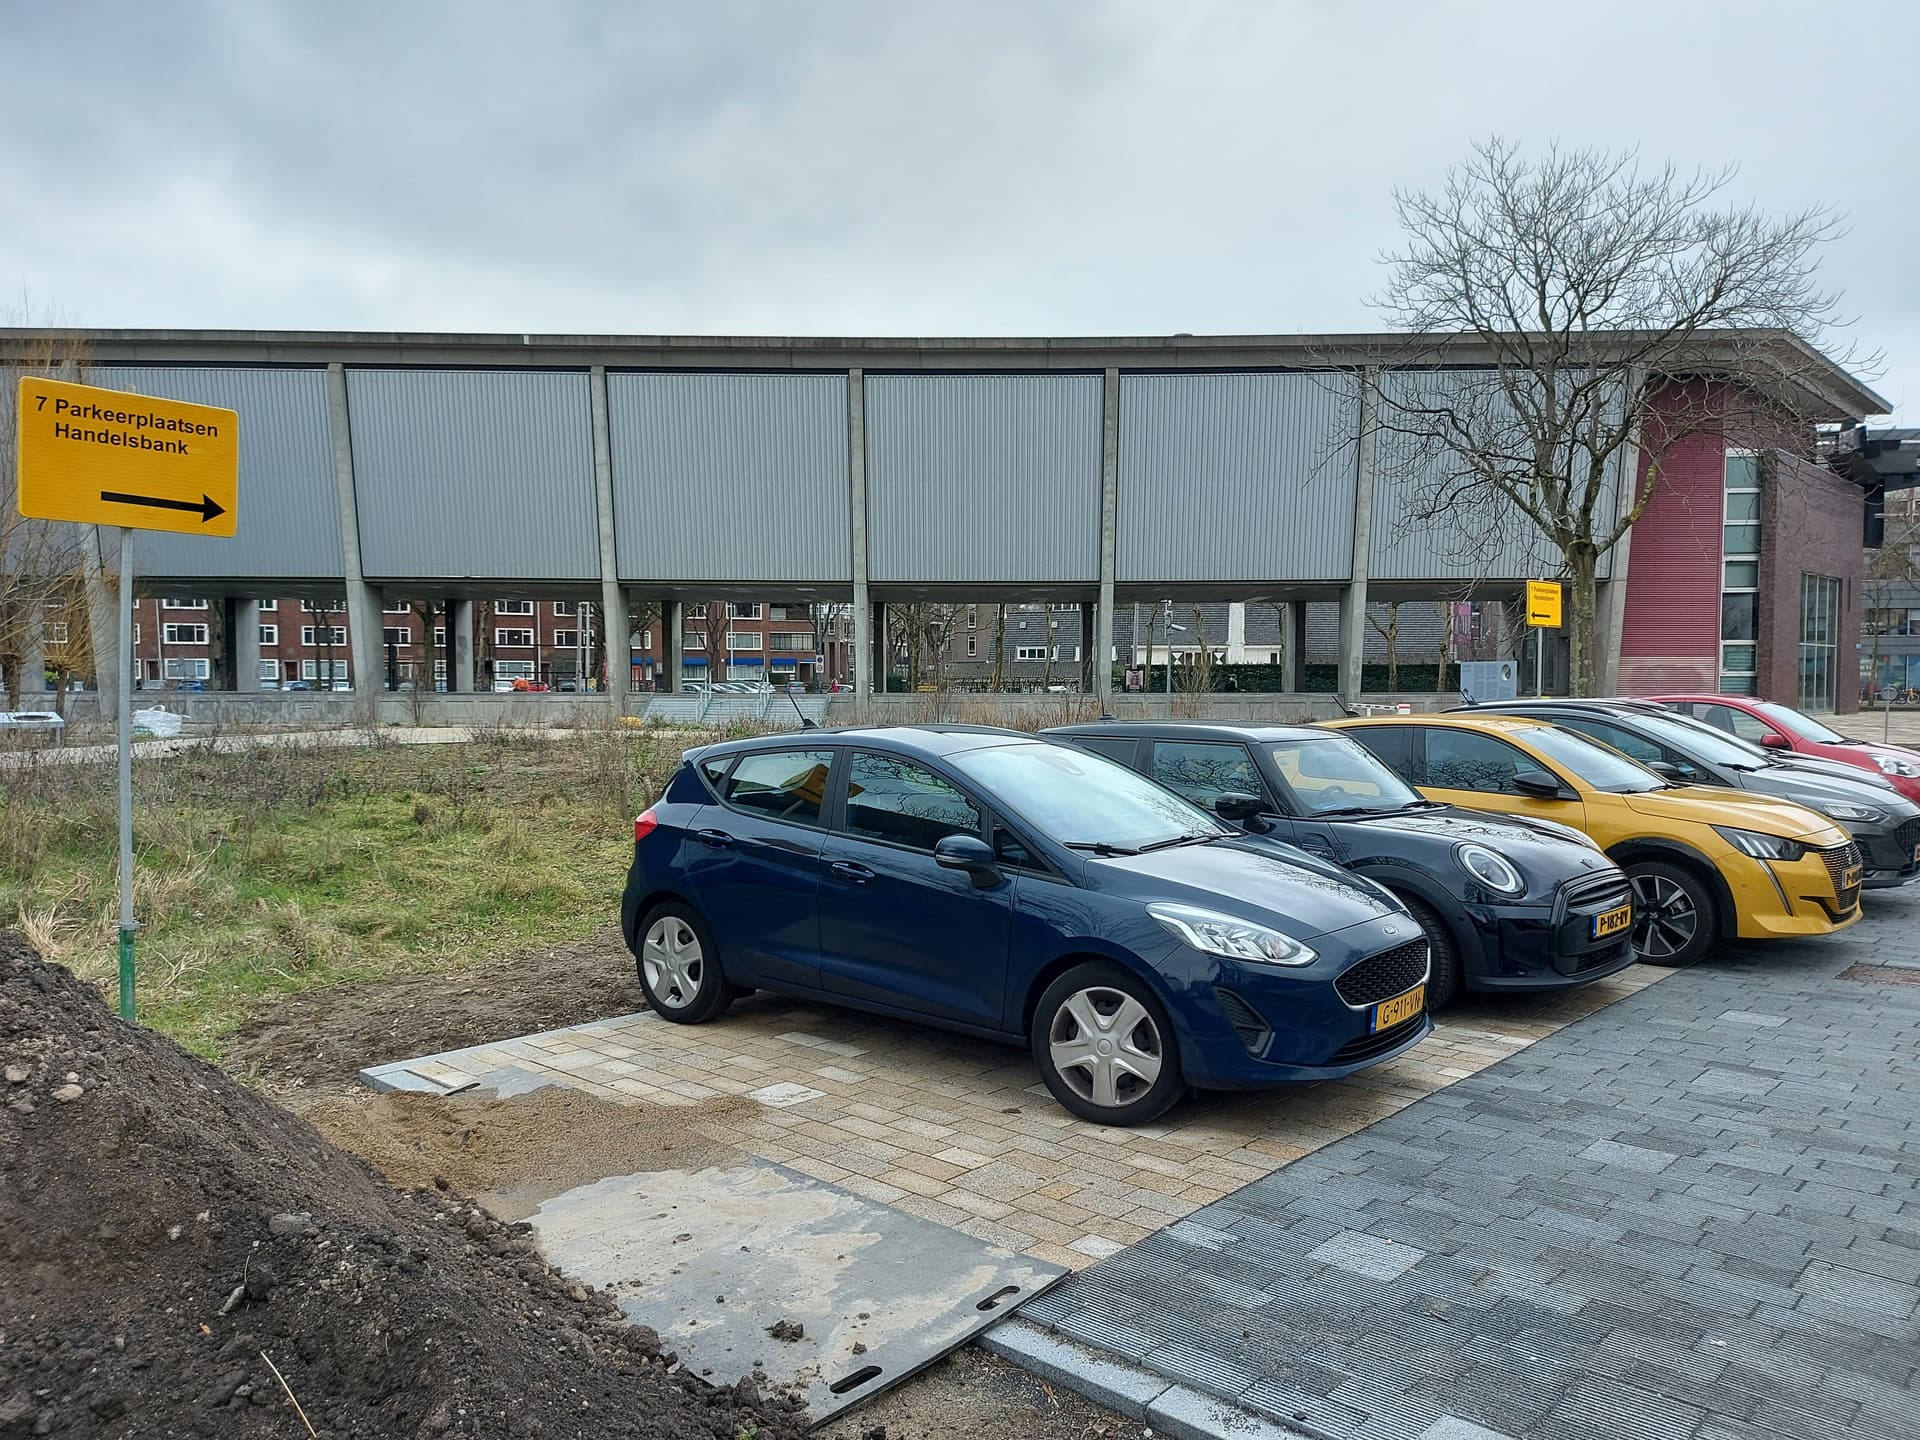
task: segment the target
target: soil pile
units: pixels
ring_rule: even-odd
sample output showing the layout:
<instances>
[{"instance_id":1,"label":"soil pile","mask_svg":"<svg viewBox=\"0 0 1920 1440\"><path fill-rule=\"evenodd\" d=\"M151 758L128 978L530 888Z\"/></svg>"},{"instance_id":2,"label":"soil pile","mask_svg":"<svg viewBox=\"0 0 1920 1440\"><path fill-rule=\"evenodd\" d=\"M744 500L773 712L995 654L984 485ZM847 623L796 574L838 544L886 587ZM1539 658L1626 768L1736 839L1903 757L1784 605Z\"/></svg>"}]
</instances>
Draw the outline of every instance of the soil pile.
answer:
<instances>
[{"instance_id":1,"label":"soil pile","mask_svg":"<svg viewBox=\"0 0 1920 1440\"><path fill-rule=\"evenodd\" d=\"M46 1435L177 1436L348 1437L471 1435L629 1440L798 1436L799 1420L748 1383L713 1391L681 1372L650 1330L626 1325L608 1296L581 1288L546 1265L520 1225L504 1225L450 1192L399 1192L306 1124L157 1036L114 1020L96 994L62 969L43 964L18 937L0 932L0 1440Z\"/></svg>"},{"instance_id":2,"label":"soil pile","mask_svg":"<svg viewBox=\"0 0 1920 1440\"><path fill-rule=\"evenodd\" d=\"M585 1091L550 1086L505 1100L480 1092L443 1097L407 1091L316 1102L300 1113L330 1141L367 1159L398 1186L429 1186L442 1179L465 1194L534 1189L544 1197L610 1175L665 1169L693 1170L734 1161L736 1152L700 1133L700 1122L740 1117L758 1109L752 1101L729 1095L688 1107L622 1106Z\"/></svg>"}]
</instances>

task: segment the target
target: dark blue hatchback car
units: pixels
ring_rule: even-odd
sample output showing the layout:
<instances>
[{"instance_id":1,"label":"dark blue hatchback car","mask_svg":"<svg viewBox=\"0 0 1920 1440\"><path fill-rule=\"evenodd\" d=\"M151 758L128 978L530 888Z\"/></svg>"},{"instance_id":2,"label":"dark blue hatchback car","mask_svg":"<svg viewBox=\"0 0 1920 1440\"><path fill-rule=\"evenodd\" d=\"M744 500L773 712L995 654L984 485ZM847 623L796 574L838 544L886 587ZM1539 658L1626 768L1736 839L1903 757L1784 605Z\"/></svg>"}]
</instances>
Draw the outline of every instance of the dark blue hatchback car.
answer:
<instances>
[{"instance_id":1,"label":"dark blue hatchback car","mask_svg":"<svg viewBox=\"0 0 1920 1440\"><path fill-rule=\"evenodd\" d=\"M1387 892L1268 838L1243 835L1125 767L1103 757L1010 732L958 726L819 731L725 743L689 751L661 799L639 817L621 924L650 1007L669 1021L695 1024L716 1018L742 989L767 989L1028 1044L1051 1091L1069 1111L1102 1124L1138 1124L1156 1117L1191 1088L1233 1089L1338 1077L1397 1055L1427 1034L1428 949L1417 924Z\"/></svg>"}]
</instances>

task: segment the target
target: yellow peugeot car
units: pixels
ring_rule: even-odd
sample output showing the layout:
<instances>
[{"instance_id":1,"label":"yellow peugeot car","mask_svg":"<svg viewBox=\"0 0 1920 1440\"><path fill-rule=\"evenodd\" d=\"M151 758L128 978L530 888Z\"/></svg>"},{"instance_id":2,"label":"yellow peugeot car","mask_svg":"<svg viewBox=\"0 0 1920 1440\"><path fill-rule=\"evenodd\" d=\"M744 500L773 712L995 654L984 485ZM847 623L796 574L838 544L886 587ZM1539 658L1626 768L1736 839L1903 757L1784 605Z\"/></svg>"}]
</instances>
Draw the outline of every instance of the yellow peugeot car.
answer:
<instances>
[{"instance_id":1,"label":"yellow peugeot car","mask_svg":"<svg viewBox=\"0 0 1920 1440\"><path fill-rule=\"evenodd\" d=\"M1721 939L1822 935L1858 920L1863 857L1847 834L1824 817L1792 803L1744 792L1674 784L1618 752L1579 733L1525 718L1445 714L1326 722L1365 746L1433 801L1559 822L1585 833L1629 875L1634 888L1633 938L1641 960L1668 965L1690 964Z\"/></svg>"}]
</instances>

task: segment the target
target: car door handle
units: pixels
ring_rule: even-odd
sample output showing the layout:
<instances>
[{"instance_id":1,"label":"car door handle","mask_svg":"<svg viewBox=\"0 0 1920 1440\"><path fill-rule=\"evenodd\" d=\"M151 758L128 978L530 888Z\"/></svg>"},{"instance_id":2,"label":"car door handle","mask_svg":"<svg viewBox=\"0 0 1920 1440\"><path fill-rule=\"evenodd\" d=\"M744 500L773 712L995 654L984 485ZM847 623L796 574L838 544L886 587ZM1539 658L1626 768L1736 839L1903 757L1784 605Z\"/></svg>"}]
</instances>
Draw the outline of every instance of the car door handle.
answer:
<instances>
[{"instance_id":1,"label":"car door handle","mask_svg":"<svg viewBox=\"0 0 1920 1440\"><path fill-rule=\"evenodd\" d=\"M867 867L851 862L834 862L830 868L837 875L851 882L863 884L875 878L876 873Z\"/></svg>"},{"instance_id":2,"label":"car door handle","mask_svg":"<svg viewBox=\"0 0 1920 1440\"><path fill-rule=\"evenodd\" d=\"M733 837L725 831L714 829L704 829L696 832L696 836L702 843L714 848L727 848L732 846L734 842Z\"/></svg>"}]
</instances>

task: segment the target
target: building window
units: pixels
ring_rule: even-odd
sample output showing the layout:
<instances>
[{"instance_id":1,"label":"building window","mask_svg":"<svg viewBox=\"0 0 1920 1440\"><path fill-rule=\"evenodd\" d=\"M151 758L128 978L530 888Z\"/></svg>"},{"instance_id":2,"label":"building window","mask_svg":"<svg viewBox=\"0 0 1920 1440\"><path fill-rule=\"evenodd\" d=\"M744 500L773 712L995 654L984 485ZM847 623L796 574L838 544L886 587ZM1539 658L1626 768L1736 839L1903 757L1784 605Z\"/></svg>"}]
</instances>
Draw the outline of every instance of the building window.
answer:
<instances>
[{"instance_id":1,"label":"building window","mask_svg":"<svg viewBox=\"0 0 1920 1440\"><path fill-rule=\"evenodd\" d=\"M70 633L68 623L64 621L45 623L43 639L46 643L58 646L65 645L69 642Z\"/></svg>"},{"instance_id":2,"label":"building window","mask_svg":"<svg viewBox=\"0 0 1920 1440\"><path fill-rule=\"evenodd\" d=\"M141 640L141 626L137 621L133 624L132 631L133 644L138 645Z\"/></svg>"},{"instance_id":3,"label":"building window","mask_svg":"<svg viewBox=\"0 0 1920 1440\"><path fill-rule=\"evenodd\" d=\"M1013 658L1017 661L1039 661L1045 659L1046 649L1042 646L1016 646Z\"/></svg>"},{"instance_id":4,"label":"building window","mask_svg":"<svg viewBox=\"0 0 1920 1440\"><path fill-rule=\"evenodd\" d=\"M496 600L494 610L496 615L530 616L535 613L533 602L525 600Z\"/></svg>"},{"instance_id":5,"label":"building window","mask_svg":"<svg viewBox=\"0 0 1920 1440\"><path fill-rule=\"evenodd\" d=\"M495 646L513 648L529 648L535 645L534 630L525 628L495 628Z\"/></svg>"},{"instance_id":6,"label":"building window","mask_svg":"<svg viewBox=\"0 0 1920 1440\"><path fill-rule=\"evenodd\" d=\"M725 637L728 650L745 650L756 651L761 648L761 635L757 632L737 632L729 631Z\"/></svg>"},{"instance_id":7,"label":"building window","mask_svg":"<svg viewBox=\"0 0 1920 1440\"><path fill-rule=\"evenodd\" d=\"M208 626L204 624L179 624L169 623L162 626L162 641L166 644L203 645L208 641Z\"/></svg>"},{"instance_id":8,"label":"building window","mask_svg":"<svg viewBox=\"0 0 1920 1440\"><path fill-rule=\"evenodd\" d=\"M206 680L210 674L210 662L203 658L170 658L165 661L164 672L166 679L179 681Z\"/></svg>"},{"instance_id":9,"label":"building window","mask_svg":"<svg viewBox=\"0 0 1920 1440\"><path fill-rule=\"evenodd\" d=\"M279 626L275 624L260 624L258 628L258 643L262 646L272 646L278 644L278 634Z\"/></svg>"},{"instance_id":10,"label":"building window","mask_svg":"<svg viewBox=\"0 0 1920 1440\"><path fill-rule=\"evenodd\" d=\"M771 605L769 612L770 618L776 621L806 621L811 619L811 606L794 604Z\"/></svg>"},{"instance_id":11,"label":"building window","mask_svg":"<svg viewBox=\"0 0 1920 1440\"><path fill-rule=\"evenodd\" d=\"M728 619L758 620L762 618L763 606L758 603L730 603L727 609Z\"/></svg>"},{"instance_id":12,"label":"building window","mask_svg":"<svg viewBox=\"0 0 1920 1440\"><path fill-rule=\"evenodd\" d=\"M578 649L580 642L580 631L571 630L557 630L553 632L551 643L555 648L570 649Z\"/></svg>"},{"instance_id":13,"label":"building window","mask_svg":"<svg viewBox=\"0 0 1920 1440\"><path fill-rule=\"evenodd\" d=\"M305 600L301 601L301 608L303 612L320 614L331 614L339 612L345 609L344 600L333 600L317 601Z\"/></svg>"},{"instance_id":14,"label":"building window","mask_svg":"<svg viewBox=\"0 0 1920 1440\"><path fill-rule=\"evenodd\" d=\"M1755 694L1757 686L1758 595L1760 536L1760 458L1753 453L1734 451L1727 455L1724 468L1722 629L1719 660L1719 691L1731 694Z\"/></svg>"},{"instance_id":15,"label":"building window","mask_svg":"<svg viewBox=\"0 0 1920 1440\"><path fill-rule=\"evenodd\" d=\"M644 651L650 651L652 647L652 634L650 629L642 630L639 637L639 648Z\"/></svg>"},{"instance_id":16,"label":"building window","mask_svg":"<svg viewBox=\"0 0 1920 1440\"><path fill-rule=\"evenodd\" d=\"M277 611L280 602L276 599L256 599L254 603L263 611Z\"/></svg>"},{"instance_id":17,"label":"building window","mask_svg":"<svg viewBox=\"0 0 1920 1440\"><path fill-rule=\"evenodd\" d=\"M258 662L258 680L278 682L281 672L280 661L276 659L263 659Z\"/></svg>"},{"instance_id":18,"label":"building window","mask_svg":"<svg viewBox=\"0 0 1920 1440\"><path fill-rule=\"evenodd\" d=\"M177 610L196 610L203 611L208 609L208 603L204 600L176 599L163 599L161 603L163 608Z\"/></svg>"},{"instance_id":19,"label":"building window","mask_svg":"<svg viewBox=\"0 0 1920 1440\"><path fill-rule=\"evenodd\" d=\"M327 645L342 646L346 644L347 630L342 626L310 626L302 626L301 635L301 643L305 646Z\"/></svg>"},{"instance_id":20,"label":"building window","mask_svg":"<svg viewBox=\"0 0 1920 1440\"><path fill-rule=\"evenodd\" d=\"M443 659L436 659L433 665L433 673L436 681L443 687L446 679L446 668L447 662Z\"/></svg>"},{"instance_id":21,"label":"building window","mask_svg":"<svg viewBox=\"0 0 1920 1440\"><path fill-rule=\"evenodd\" d=\"M814 649L812 632L772 632L768 638L768 651L790 653L809 652Z\"/></svg>"},{"instance_id":22,"label":"building window","mask_svg":"<svg viewBox=\"0 0 1920 1440\"><path fill-rule=\"evenodd\" d=\"M707 606L705 602L688 603L684 608L684 618L688 620L705 620Z\"/></svg>"},{"instance_id":23,"label":"building window","mask_svg":"<svg viewBox=\"0 0 1920 1440\"><path fill-rule=\"evenodd\" d=\"M433 631L433 642L436 647L444 647L446 643L447 629L444 626L440 627L435 627Z\"/></svg>"},{"instance_id":24,"label":"building window","mask_svg":"<svg viewBox=\"0 0 1920 1440\"><path fill-rule=\"evenodd\" d=\"M1841 583L1837 578L1803 574L1802 583L1799 658L1799 703L1801 710L1829 711L1834 710L1837 696L1837 651L1841 606Z\"/></svg>"},{"instance_id":25,"label":"building window","mask_svg":"<svg viewBox=\"0 0 1920 1440\"><path fill-rule=\"evenodd\" d=\"M494 674L496 681L522 679L531 681L536 678L535 662L531 660L500 660L495 663Z\"/></svg>"},{"instance_id":26,"label":"building window","mask_svg":"<svg viewBox=\"0 0 1920 1440\"><path fill-rule=\"evenodd\" d=\"M388 646L399 647L405 647L410 646L412 638L410 630L406 627L383 627L383 643Z\"/></svg>"},{"instance_id":27,"label":"building window","mask_svg":"<svg viewBox=\"0 0 1920 1440\"><path fill-rule=\"evenodd\" d=\"M570 617L575 615L576 609L574 602L558 601L552 603L552 614L557 617Z\"/></svg>"},{"instance_id":28,"label":"building window","mask_svg":"<svg viewBox=\"0 0 1920 1440\"><path fill-rule=\"evenodd\" d=\"M349 666L347 661L320 662L306 659L302 664L302 678L311 681L328 679L337 684L347 682L349 678Z\"/></svg>"},{"instance_id":29,"label":"building window","mask_svg":"<svg viewBox=\"0 0 1920 1440\"><path fill-rule=\"evenodd\" d=\"M697 633L689 633L683 636L683 650L705 650L705 635Z\"/></svg>"},{"instance_id":30,"label":"building window","mask_svg":"<svg viewBox=\"0 0 1920 1440\"><path fill-rule=\"evenodd\" d=\"M976 658L978 651L977 637L973 635L967 635L965 643L965 653L968 658Z\"/></svg>"},{"instance_id":31,"label":"building window","mask_svg":"<svg viewBox=\"0 0 1920 1440\"><path fill-rule=\"evenodd\" d=\"M970 604L967 608L966 615L966 629L970 631L977 629L977 605Z\"/></svg>"},{"instance_id":32,"label":"building window","mask_svg":"<svg viewBox=\"0 0 1920 1440\"><path fill-rule=\"evenodd\" d=\"M406 615L410 613L411 607L406 601L395 603L389 603L384 606L383 613L389 615Z\"/></svg>"}]
</instances>

